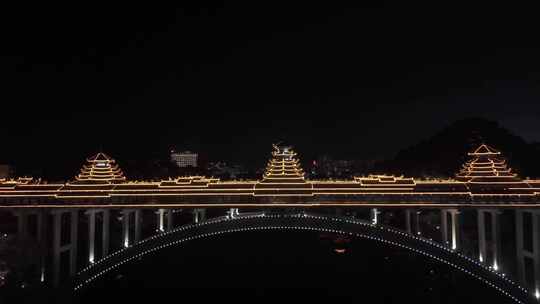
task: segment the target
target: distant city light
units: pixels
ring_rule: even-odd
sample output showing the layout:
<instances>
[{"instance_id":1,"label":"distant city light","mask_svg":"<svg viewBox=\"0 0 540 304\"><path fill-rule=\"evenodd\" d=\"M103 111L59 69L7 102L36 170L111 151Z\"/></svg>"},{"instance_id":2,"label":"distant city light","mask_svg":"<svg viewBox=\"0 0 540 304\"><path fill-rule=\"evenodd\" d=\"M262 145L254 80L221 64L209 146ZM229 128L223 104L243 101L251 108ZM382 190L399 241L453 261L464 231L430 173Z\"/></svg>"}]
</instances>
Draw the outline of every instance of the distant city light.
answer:
<instances>
[{"instance_id":1,"label":"distant city light","mask_svg":"<svg viewBox=\"0 0 540 304\"><path fill-rule=\"evenodd\" d=\"M190 151L178 152L176 152L172 151L170 157L172 162L174 162L177 166L181 168L190 167L197 167L198 165L198 154Z\"/></svg>"}]
</instances>

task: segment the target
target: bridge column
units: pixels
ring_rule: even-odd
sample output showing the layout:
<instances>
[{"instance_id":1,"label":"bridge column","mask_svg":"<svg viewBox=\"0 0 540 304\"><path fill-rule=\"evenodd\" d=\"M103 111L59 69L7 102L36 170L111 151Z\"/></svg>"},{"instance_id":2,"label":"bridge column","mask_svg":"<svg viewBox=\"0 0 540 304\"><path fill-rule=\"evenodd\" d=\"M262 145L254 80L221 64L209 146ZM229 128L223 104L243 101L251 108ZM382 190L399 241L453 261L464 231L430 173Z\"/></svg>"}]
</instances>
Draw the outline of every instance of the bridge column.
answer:
<instances>
[{"instance_id":1,"label":"bridge column","mask_svg":"<svg viewBox=\"0 0 540 304\"><path fill-rule=\"evenodd\" d=\"M421 212L420 210L416 210L413 214L414 214L415 232L415 234L420 235L422 234L421 225L420 226L421 221L420 220Z\"/></svg>"},{"instance_id":2,"label":"bridge column","mask_svg":"<svg viewBox=\"0 0 540 304\"><path fill-rule=\"evenodd\" d=\"M173 228L173 211L175 210L169 209L159 209L156 211L157 219L157 227L156 231L159 232L171 231Z\"/></svg>"},{"instance_id":3,"label":"bridge column","mask_svg":"<svg viewBox=\"0 0 540 304\"><path fill-rule=\"evenodd\" d=\"M410 234L420 235L421 234L420 221L420 215L421 211L414 209L407 209L405 210L406 220L406 231Z\"/></svg>"},{"instance_id":4,"label":"bridge column","mask_svg":"<svg viewBox=\"0 0 540 304\"><path fill-rule=\"evenodd\" d=\"M110 222L110 212L108 209L104 209L102 215L102 231L103 235L102 236L102 257L104 257L108 255L110 240L110 228L109 230Z\"/></svg>"},{"instance_id":5,"label":"bridge column","mask_svg":"<svg viewBox=\"0 0 540 304\"><path fill-rule=\"evenodd\" d=\"M442 237L442 241L445 245L449 245L453 249L458 249L460 246L460 236L461 238L459 216L460 212L456 209L441 209L441 223ZM448 224L450 224L450 231L448 228ZM449 220L448 215L451 215Z\"/></svg>"},{"instance_id":6,"label":"bridge column","mask_svg":"<svg viewBox=\"0 0 540 304\"><path fill-rule=\"evenodd\" d=\"M128 247L130 244L134 244L139 242L141 237L141 223L142 219L141 214L141 210L137 209L124 209L122 211L123 229L124 247ZM130 232L133 231L134 240L130 240ZM131 221L131 216L133 213L133 224Z\"/></svg>"},{"instance_id":7,"label":"bridge column","mask_svg":"<svg viewBox=\"0 0 540 304\"><path fill-rule=\"evenodd\" d=\"M501 269L501 241L501 235L500 230L501 228L499 223L500 215L500 211L496 210L491 210L491 227L492 227L491 231L492 235L491 238L492 242L491 247L493 259L493 269L497 270Z\"/></svg>"},{"instance_id":8,"label":"bridge column","mask_svg":"<svg viewBox=\"0 0 540 304\"><path fill-rule=\"evenodd\" d=\"M447 213L445 209L441 210L441 230L442 236L441 240L444 245L448 245L449 244L448 239L448 222Z\"/></svg>"},{"instance_id":9,"label":"bridge column","mask_svg":"<svg viewBox=\"0 0 540 304\"><path fill-rule=\"evenodd\" d=\"M62 213L53 213L53 285L58 287L60 278L60 260L61 248L61 219Z\"/></svg>"},{"instance_id":10,"label":"bridge column","mask_svg":"<svg viewBox=\"0 0 540 304\"><path fill-rule=\"evenodd\" d=\"M95 234L96 224L95 226L96 218L96 211L92 209L86 212L88 216L88 229L89 233L88 242L88 261L91 265L92 264L94 263L95 255Z\"/></svg>"},{"instance_id":11,"label":"bridge column","mask_svg":"<svg viewBox=\"0 0 540 304\"><path fill-rule=\"evenodd\" d=\"M43 282L45 281L45 277L47 250L47 220L45 211L40 211L37 215L37 240L39 244L40 248L40 281Z\"/></svg>"},{"instance_id":12,"label":"bridge column","mask_svg":"<svg viewBox=\"0 0 540 304\"><path fill-rule=\"evenodd\" d=\"M122 230L123 240L123 245L124 247L128 247L130 242L129 238L130 216L131 211L129 210L122 210L122 226L123 232Z\"/></svg>"},{"instance_id":13,"label":"bridge column","mask_svg":"<svg viewBox=\"0 0 540 304\"><path fill-rule=\"evenodd\" d=\"M486 263L491 265L496 270L500 269L500 256L501 244L499 218L500 213L496 210L478 209L478 230L479 252L479 260ZM488 245L486 233L486 224L491 227L491 232L489 236L491 241ZM485 214L490 214L490 221L486 223L485 218ZM489 253L491 253L491 259L489 259Z\"/></svg>"},{"instance_id":14,"label":"bridge column","mask_svg":"<svg viewBox=\"0 0 540 304\"><path fill-rule=\"evenodd\" d=\"M28 236L28 212L25 210L16 210L15 214L17 218L17 238L20 240L26 239Z\"/></svg>"},{"instance_id":15,"label":"bridge column","mask_svg":"<svg viewBox=\"0 0 540 304\"><path fill-rule=\"evenodd\" d=\"M405 212L405 226L407 233L412 234L411 214L411 210L410 209L406 209Z\"/></svg>"},{"instance_id":16,"label":"bridge column","mask_svg":"<svg viewBox=\"0 0 540 304\"><path fill-rule=\"evenodd\" d=\"M539 212L535 210L516 210L516 239L517 267L519 280L532 291L537 298L540 298L540 229ZM530 221L527 221L527 230L531 229L530 234L525 232L525 225L524 216L530 217ZM529 239L525 239L525 236L529 236Z\"/></svg>"},{"instance_id":17,"label":"bridge column","mask_svg":"<svg viewBox=\"0 0 540 304\"><path fill-rule=\"evenodd\" d=\"M205 220L206 216L206 210L204 209L194 209L193 211L194 219L194 223L198 223Z\"/></svg>"},{"instance_id":18,"label":"bridge column","mask_svg":"<svg viewBox=\"0 0 540 304\"><path fill-rule=\"evenodd\" d=\"M37 232L36 236L38 241L43 241L45 237L46 231L46 222L45 215L44 211L40 211L36 213L37 219L36 217L37 225Z\"/></svg>"},{"instance_id":19,"label":"bridge column","mask_svg":"<svg viewBox=\"0 0 540 304\"><path fill-rule=\"evenodd\" d=\"M521 283L526 285L525 272L525 254L526 250L524 249L523 216L523 211L517 210L515 212L515 222L516 228L515 226L516 236L516 245L517 267L518 277Z\"/></svg>"},{"instance_id":20,"label":"bridge column","mask_svg":"<svg viewBox=\"0 0 540 304\"><path fill-rule=\"evenodd\" d=\"M378 217L380 216L378 216L380 212L379 212L377 208L373 208L372 210L371 208L371 223L374 225L378 224Z\"/></svg>"},{"instance_id":21,"label":"bridge column","mask_svg":"<svg viewBox=\"0 0 540 304\"><path fill-rule=\"evenodd\" d=\"M91 265L95 262L96 256L95 248L96 234L96 217L100 212L102 215L102 229L101 233L102 251L102 257L104 257L108 254L109 240L109 210L104 210L90 209L85 212L88 217L88 261Z\"/></svg>"},{"instance_id":22,"label":"bridge column","mask_svg":"<svg viewBox=\"0 0 540 304\"><path fill-rule=\"evenodd\" d=\"M45 214L46 216L45 210L20 209L13 212L17 219L17 228L16 237L18 241L31 242L37 245L37 253L39 260L32 261L32 263L36 262L40 270L40 281L44 283L45 277L45 266L47 254L47 242L46 238L47 230ZM30 219L35 219L35 230L29 231L30 227Z\"/></svg>"},{"instance_id":23,"label":"bridge column","mask_svg":"<svg viewBox=\"0 0 540 304\"><path fill-rule=\"evenodd\" d=\"M232 218L237 215L239 215L239 211L238 208L230 208L228 213L230 216Z\"/></svg>"},{"instance_id":24,"label":"bridge column","mask_svg":"<svg viewBox=\"0 0 540 304\"><path fill-rule=\"evenodd\" d=\"M67 211L61 210L53 213L53 285L58 287L60 280L61 253L67 251L69 252L69 274L73 276L76 272L77 253L78 217L78 211ZM69 243L63 245L61 237L62 235L62 216L68 213L70 233Z\"/></svg>"},{"instance_id":25,"label":"bridge column","mask_svg":"<svg viewBox=\"0 0 540 304\"><path fill-rule=\"evenodd\" d=\"M78 237L77 239L78 231L78 211L71 211L71 224L70 241L70 245L71 249L70 252L70 274L71 276L75 275L76 271L77 253L77 247Z\"/></svg>"},{"instance_id":26,"label":"bridge column","mask_svg":"<svg viewBox=\"0 0 540 304\"><path fill-rule=\"evenodd\" d=\"M170 231L174 228L173 223L174 225L174 220L173 216L174 210L172 209L168 209L167 216L167 231Z\"/></svg>"},{"instance_id":27,"label":"bridge column","mask_svg":"<svg viewBox=\"0 0 540 304\"><path fill-rule=\"evenodd\" d=\"M156 211L157 219L157 227L156 231L159 232L164 232L164 217L165 209L159 209Z\"/></svg>"},{"instance_id":28,"label":"bridge column","mask_svg":"<svg viewBox=\"0 0 540 304\"><path fill-rule=\"evenodd\" d=\"M478 232L479 254L479 260L480 262L484 262L484 260L487 260L486 236L485 221L485 214L483 210L479 209L478 212L477 216L478 226Z\"/></svg>"},{"instance_id":29,"label":"bridge column","mask_svg":"<svg viewBox=\"0 0 540 304\"><path fill-rule=\"evenodd\" d=\"M142 223L141 211L140 209L136 209L134 212L134 227L135 231L134 236L134 243L138 243L140 241L141 237L141 221Z\"/></svg>"},{"instance_id":30,"label":"bridge column","mask_svg":"<svg viewBox=\"0 0 540 304\"><path fill-rule=\"evenodd\" d=\"M460 241L461 237L460 232L460 228L459 211L455 209L452 209L450 213L451 214L452 222L452 240L451 245L452 243L452 249L458 249L460 246Z\"/></svg>"}]
</instances>

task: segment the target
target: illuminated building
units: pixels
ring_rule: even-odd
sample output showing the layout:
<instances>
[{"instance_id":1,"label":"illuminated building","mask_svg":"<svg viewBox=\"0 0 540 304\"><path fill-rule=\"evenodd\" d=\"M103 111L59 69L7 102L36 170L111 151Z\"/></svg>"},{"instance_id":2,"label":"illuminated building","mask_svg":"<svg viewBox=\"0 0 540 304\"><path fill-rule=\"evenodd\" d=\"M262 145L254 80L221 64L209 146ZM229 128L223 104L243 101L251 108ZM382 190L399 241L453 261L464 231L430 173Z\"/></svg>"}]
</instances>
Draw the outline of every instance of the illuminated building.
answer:
<instances>
[{"instance_id":1,"label":"illuminated building","mask_svg":"<svg viewBox=\"0 0 540 304\"><path fill-rule=\"evenodd\" d=\"M171 153L170 158L171 156L171 161L175 163L178 167L182 168L189 167L197 167L198 163L198 154L190 151L178 152L177 152L173 150Z\"/></svg>"}]
</instances>

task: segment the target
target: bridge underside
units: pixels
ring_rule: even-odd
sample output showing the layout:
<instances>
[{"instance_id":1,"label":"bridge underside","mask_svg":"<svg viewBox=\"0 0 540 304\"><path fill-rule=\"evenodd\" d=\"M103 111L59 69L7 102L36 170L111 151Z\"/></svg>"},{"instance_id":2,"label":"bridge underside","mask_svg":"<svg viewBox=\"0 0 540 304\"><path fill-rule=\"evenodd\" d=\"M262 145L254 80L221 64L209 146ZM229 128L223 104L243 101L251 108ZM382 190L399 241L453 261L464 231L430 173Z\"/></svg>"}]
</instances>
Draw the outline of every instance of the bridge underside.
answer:
<instances>
[{"instance_id":1,"label":"bridge underside","mask_svg":"<svg viewBox=\"0 0 540 304\"><path fill-rule=\"evenodd\" d=\"M391 246L403 248L446 264L487 284L502 294L519 303L530 303L534 301L533 297L523 289L500 274L465 256L437 243L398 230L344 217L319 215L304 213L293 214L267 213L251 213L233 217L221 217L198 223L180 227L171 231L154 236L108 256L85 268L75 276L72 289L77 290L90 286L93 281L98 280L107 273L115 269L151 253L192 240L211 237L223 234L247 231L282 230L292 230L326 232L373 240Z\"/></svg>"}]
</instances>

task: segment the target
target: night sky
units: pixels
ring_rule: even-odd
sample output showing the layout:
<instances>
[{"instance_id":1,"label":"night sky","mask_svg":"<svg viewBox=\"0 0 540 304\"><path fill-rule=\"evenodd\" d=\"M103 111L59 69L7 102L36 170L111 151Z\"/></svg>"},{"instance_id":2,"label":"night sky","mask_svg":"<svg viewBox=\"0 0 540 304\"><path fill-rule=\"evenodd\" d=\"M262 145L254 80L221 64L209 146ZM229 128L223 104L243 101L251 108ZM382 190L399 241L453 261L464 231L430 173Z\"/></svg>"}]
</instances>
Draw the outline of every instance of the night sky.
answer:
<instances>
[{"instance_id":1,"label":"night sky","mask_svg":"<svg viewBox=\"0 0 540 304\"><path fill-rule=\"evenodd\" d=\"M413 5L391 6L378 1L362 7L304 5L285 3L268 6L260 4L212 4L191 7L105 6L90 3L85 6L24 6L4 8L1 15L2 32L0 54L2 138L0 161L27 165L57 166L63 162L81 162L87 156L101 149L118 159L144 159L163 154L172 146L204 152L211 158L243 162L264 161L269 156L272 141L284 140L296 146L302 157L309 158L325 153L338 157L359 159L390 156L402 149L430 136L458 119L477 115L492 119L529 141L539 141L540 103L540 58L535 11L529 8Z\"/></svg>"}]
</instances>

